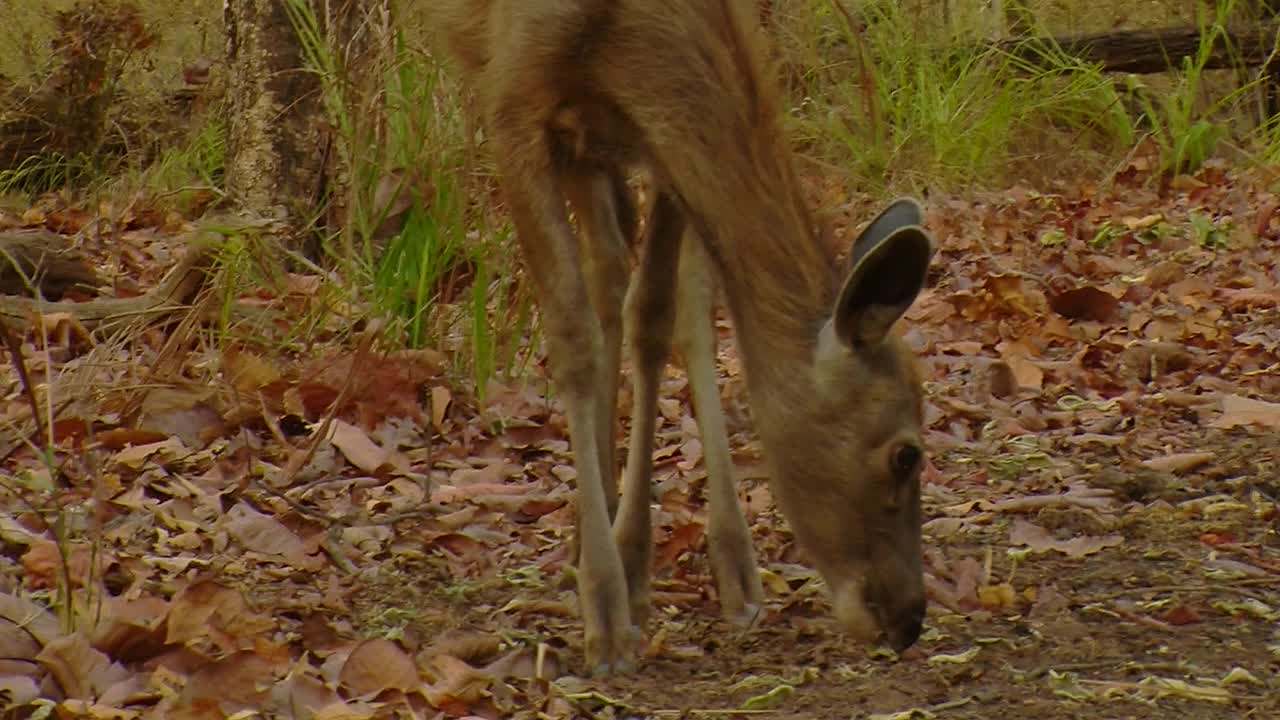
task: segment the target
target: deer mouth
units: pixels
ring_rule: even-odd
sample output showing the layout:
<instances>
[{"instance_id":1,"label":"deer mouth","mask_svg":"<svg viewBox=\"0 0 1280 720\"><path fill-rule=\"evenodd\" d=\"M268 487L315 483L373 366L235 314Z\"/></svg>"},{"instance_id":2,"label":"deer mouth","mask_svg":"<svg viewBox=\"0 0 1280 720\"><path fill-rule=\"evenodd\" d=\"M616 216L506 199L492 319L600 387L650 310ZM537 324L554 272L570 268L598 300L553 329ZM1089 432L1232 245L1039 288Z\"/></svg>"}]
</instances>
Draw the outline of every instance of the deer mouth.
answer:
<instances>
[{"instance_id":1,"label":"deer mouth","mask_svg":"<svg viewBox=\"0 0 1280 720\"><path fill-rule=\"evenodd\" d=\"M890 627L886 631L888 642L895 651L900 653L913 645L919 638L923 629L924 611L921 607L919 611L911 610Z\"/></svg>"},{"instance_id":2,"label":"deer mouth","mask_svg":"<svg viewBox=\"0 0 1280 720\"><path fill-rule=\"evenodd\" d=\"M845 582L838 586L833 594L835 615L845 632L858 641L867 644L881 642L888 644L895 652L901 652L916 643L922 631L925 614L924 602L890 603L883 600L884 593L876 592L863 580Z\"/></svg>"},{"instance_id":3,"label":"deer mouth","mask_svg":"<svg viewBox=\"0 0 1280 720\"><path fill-rule=\"evenodd\" d=\"M878 616L877 608L867 601L865 583L861 580L845 581L834 587L833 597L834 613L844 632L859 642L868 644L877 642L883 634L883 626Z\"/></svg>"},{"instance_id":4,"label":"deer mouth","mask_svg":"<svg viewBox=\"0 0 1280 720\"><path fill-rule=\"evenodd\" d=\"M892 603L879 601L874 597L869 597L867 603L871 611L876 617L883 633L882 638L896 652L901 652L912 646L919 638L923 629L926 608L924 602Z\"/></svg>"}]
</instances>

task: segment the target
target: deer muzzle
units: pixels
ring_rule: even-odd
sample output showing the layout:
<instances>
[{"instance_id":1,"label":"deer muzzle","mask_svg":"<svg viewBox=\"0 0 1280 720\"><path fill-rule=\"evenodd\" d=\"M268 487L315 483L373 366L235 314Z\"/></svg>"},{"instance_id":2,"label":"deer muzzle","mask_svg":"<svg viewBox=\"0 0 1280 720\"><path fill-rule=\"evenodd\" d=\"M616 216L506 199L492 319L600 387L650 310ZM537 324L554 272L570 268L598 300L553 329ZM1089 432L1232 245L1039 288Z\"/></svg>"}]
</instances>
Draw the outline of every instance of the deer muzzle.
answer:
<instances>
[{"instance_id":1,"label":"deer muzzle","mask_svg":"<svg viewBox=\"0 0 1280 720\"><path fill-rule=\"evenodd\" d=\"M863 580L854 580L841 583L835 587L833 594L835 616L842 626L845 632L861 643L885 641L898 653L916 643L921 633L926 609L923 592L911 591L894 595Z\"/></svg>"}]
</instances>

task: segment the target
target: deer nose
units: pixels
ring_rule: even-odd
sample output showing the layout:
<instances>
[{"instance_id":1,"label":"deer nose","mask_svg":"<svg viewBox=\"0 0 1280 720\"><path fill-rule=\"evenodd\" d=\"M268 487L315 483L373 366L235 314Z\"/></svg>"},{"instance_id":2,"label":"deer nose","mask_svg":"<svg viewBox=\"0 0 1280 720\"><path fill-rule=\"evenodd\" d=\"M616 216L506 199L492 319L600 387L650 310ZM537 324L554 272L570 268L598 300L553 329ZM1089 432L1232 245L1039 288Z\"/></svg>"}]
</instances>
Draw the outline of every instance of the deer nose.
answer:
<instances>
[{"instance_id":1,"label":"deer nose","mask_svg":"<svg viewBox=\"0 0 1280 720\"><path fill-rule=\"evenodd\" d=\"M902 614L890 633L890 643L894 652L901 652L912 646L920 637L920 630L924 630L924 602L920 603L913 603L908 611Z\"/></svg>"}]
</instances>

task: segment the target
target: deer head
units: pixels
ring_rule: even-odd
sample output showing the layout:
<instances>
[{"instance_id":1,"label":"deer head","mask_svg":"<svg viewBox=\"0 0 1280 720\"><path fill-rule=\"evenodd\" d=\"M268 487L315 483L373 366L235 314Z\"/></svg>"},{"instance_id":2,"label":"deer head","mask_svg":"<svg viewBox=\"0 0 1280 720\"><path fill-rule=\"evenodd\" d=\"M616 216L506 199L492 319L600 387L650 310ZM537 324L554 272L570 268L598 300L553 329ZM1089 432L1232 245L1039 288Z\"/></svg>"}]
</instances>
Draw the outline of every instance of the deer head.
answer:
<instances>
[{"instance_id":1,"label":"deer head","mask_svg":"<svg viewBox=\"0 0 1280 720\"><path fill-rule=\"evenodd\" d=\"M804 387L810 394L807 402L778 398L776 418L766 413L758 419L771 457L772 488L801 545L831 588L837 618L854 637L869 642L883 635L899 650L912 644L920 634L925 608L921 553L920 472L925 458L922 437L922 386L912 353L890 330L924 286L933 249L931 238L922 228L922 213L915 201L898 200L875 219L854 244L848 274L830 316L820 330Z\"/></svg>"}]
</instances>

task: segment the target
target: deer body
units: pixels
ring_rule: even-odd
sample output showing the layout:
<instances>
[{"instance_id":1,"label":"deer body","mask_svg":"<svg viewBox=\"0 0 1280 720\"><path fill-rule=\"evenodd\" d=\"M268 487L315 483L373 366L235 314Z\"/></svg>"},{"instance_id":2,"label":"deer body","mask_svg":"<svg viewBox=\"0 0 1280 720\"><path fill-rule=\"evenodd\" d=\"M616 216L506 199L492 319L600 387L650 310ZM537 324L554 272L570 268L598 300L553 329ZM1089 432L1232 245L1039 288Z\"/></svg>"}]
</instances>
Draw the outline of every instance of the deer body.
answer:
<instances>
[{"instance_id":1,"label":"deer body","mask_svg":"<svg viewBox=\"0 0 1280 720\"><path fill-rule=\"evenodd\" d=\"M713 287L723 286L742 359L754 418L769 463L773 492L800 542L832 590L836 614L853 636L869 641L885 633L900 648L916 640L925 610L920 551L921 386L910 351L888 331L923 286L932 249L918 206L908 200L892 205L861 235L845 279L837 274L815 236L780 122L783 104L767 66L768 51L749 4L735 0L434 0L434 19L475 92L543 318L551 372L566 405L578 477L579 585L587 659L598 673L627 666L634 641L633 623L643 623L648 611L652 450L658 383L673 337L686 359L709 474L709 547L724 614L738 622L753 623L763 598L747 527L734 488L714 369ZM623 332L633 359L634 421L620 499L614 482L613 431ZM624 182L626 171L639 168L651 174L654 191L638 268L628 283L625 245L635 226L635 209ZM566 201L579 218L580 238L570 229Z\"/></svg>"}]
</instances>

